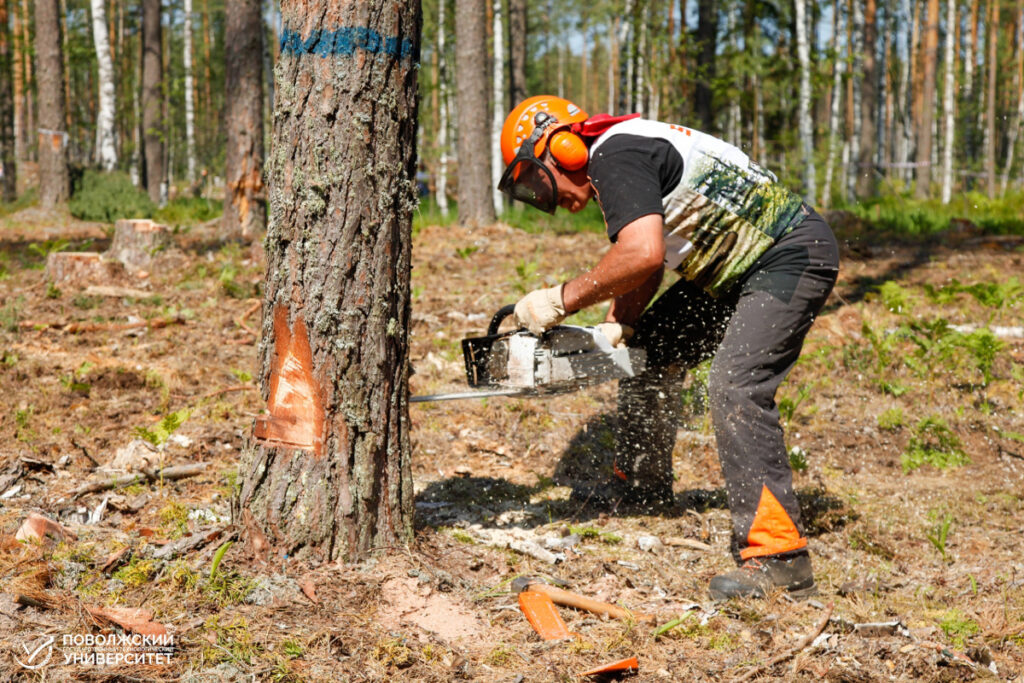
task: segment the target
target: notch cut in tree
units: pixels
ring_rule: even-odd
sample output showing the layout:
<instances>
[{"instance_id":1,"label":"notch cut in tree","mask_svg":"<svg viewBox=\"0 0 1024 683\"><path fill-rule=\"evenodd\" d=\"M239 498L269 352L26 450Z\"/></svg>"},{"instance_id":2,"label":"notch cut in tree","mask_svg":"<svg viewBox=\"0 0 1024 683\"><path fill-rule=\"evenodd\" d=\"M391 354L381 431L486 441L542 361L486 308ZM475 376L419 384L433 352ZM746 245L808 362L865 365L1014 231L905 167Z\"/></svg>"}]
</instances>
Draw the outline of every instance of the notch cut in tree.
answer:
<instances>
[{"instance_id":1,"label":"notch cut in tree","mask_svg":"<svg viewBox=\"0 0 1024 683\"><path fill-rule=\"evenodd\" d=\"M267 544L280 555L315 561L364 558L373 548L403 544L413 536L408 404L408 330L410 311L411 218L415 203L416 65L421 9L415 0L342 4L325 0L286 0L282 4L282 48L276 72L272 153L267 163L270 215L266 241L267 265L260 352L261 386L269 411L258 419L242 457L239 492L232 504L233 518L244 523L255 551Z\"/></svg>"}]
</instances>

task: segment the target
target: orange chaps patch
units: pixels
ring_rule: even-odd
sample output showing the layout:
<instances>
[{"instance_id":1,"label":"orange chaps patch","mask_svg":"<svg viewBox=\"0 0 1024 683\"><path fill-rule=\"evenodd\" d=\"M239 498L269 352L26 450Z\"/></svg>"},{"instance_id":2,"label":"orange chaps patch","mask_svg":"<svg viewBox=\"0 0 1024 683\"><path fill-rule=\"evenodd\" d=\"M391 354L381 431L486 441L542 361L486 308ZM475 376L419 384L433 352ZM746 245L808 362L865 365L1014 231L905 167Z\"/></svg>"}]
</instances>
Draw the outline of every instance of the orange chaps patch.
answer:
<instances>
[{"instance_id":1,"label":"orange chaps patch","mask_svg":"<svg viewBox=\"0 0 1024 683\"><path fill-rule=\"evenodd\" d=\"M742 559L778 554L803 548L807 545L807 540L800 533L787 512L767 486L763 485L758 506L747 537L748 547L741 550L740 555Z\"/></svg>"}]
</instances>

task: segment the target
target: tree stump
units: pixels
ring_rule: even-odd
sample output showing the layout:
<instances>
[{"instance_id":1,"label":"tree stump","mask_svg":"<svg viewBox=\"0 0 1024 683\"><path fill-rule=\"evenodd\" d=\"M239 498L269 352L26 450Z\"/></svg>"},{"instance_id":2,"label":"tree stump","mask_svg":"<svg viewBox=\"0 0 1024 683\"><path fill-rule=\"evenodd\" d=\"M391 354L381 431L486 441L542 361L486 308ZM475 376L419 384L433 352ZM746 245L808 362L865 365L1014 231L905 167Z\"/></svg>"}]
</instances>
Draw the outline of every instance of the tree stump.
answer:
<instances>
[{"instance_id":1,"label":"tree stump","mask_svg":"<svg viewBox=\"0 0 1024 683\"><path fill-rule=\"evenodd\" d=\"M47 279L56 286L77 289L83 289L91 285L108 285L122 281L125 276L124 266L120 262L106 259L98 252L55 252L48 256L45 272Z\"/></svg>"},{"instance_id":2,"label":"tree stump","mask_svg":"<svg viewBox=\"0 0 1024 683\"><path fill-rule=\"evenodd\" d=\"M172 241L167 227L147 219L121 219L116 222L114 235L111 246L106 253L107 256L121 262L130 270L144 270L150 267L157 254L171 246Z\"/></svg>"}]
</instances>

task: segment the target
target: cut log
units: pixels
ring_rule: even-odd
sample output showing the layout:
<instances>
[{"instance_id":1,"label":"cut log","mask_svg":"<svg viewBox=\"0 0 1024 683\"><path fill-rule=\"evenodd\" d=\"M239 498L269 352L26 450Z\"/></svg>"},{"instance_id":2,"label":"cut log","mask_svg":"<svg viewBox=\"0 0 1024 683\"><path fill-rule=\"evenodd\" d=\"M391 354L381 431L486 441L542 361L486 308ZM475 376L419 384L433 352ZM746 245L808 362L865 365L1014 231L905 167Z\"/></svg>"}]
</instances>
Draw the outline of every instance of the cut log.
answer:
<instances>
[{"instance_id":1,"label":"cut log","mask_svg":"<svg viewBox=\"0 0 1024 683\"><path fill-rule=\"evenodd\" d=\"M147 219L121 219L116 222L114 236L110 247L106 255L121 262L130 270L135 271L149 268L157 254L167 249L172 243L170 233L167 227Z\"/></svg>"},{"instance_id":2,"label":"cut log","mask_svg":"<svg viewBox=\"0 0 1024 683\"><path fill-rule=\"evenodd\" d=\"M45 273L47 278L55 286L76 289L83 289L92 285L108 285L122 280L125 276L124 267L120 262L106 259L101 254L94 252L55 252L48 255Z\"/></svg>"}]
</instances>

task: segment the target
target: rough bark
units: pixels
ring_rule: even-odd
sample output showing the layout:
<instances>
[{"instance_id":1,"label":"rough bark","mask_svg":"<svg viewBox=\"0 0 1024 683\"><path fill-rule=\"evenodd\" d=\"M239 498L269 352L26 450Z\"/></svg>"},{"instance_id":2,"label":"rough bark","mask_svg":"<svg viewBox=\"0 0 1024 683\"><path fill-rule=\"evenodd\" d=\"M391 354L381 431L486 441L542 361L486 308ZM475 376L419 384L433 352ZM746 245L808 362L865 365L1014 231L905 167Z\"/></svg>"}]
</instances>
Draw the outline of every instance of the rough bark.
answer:
<instances>
[{"instance_id":1,"label":"rough bark","mask_svg":"<svg viewBox=\"0 0 1024 683\"><path fill-rule=\"evenodd\" d=\"M877 82L878 76L876 54L877 32L877 9L875 0L865 0L863 23L863 58L862 69L863 79L861 87L860 108L860 139L858 150L856 194L861 197L867 197L875 194L875 183L874 160L877 149L876 130L877 98Z\"/></svg>"},{"instance_id":2,"label":"rough bark","mask_svg":"<svg viewBox=\"0 0 1024 683\"><path fill-rule=\"evenodd\" d=\"M233 505L233 518L245 523L254 548L267 544L295 560L361 559L373 549L407 542L412 536L412 496L407 389L411 220L415 204L416 84L420 14L417 0L381 1L345 4L322 0L284 0L282 48L276 72L273 150L268 162L271 214L266 241L267 262L260 355L262 388L270 414L259 417L242 463L240 492Z\"/></svg>"},{"instance_id":3,"label":"rough bark","mask_svg":"<svg viewBox=\"0 0 1024 683\"><path fill-rule=\"evenodd\" d=\"M24 102L24 48L21 38L21 19L17 0L12 0L10 7L11 20L12 78L14 117L13 121L15 156L18 168L23 168L22 164L26 159L25 113Z\"/></svg>"},{"instance_id":4,"label":"rough bark","mask_svg":"<svg viewBox=\"0 0 1024 683\"><path fill-rule=\"evenodd\" d=\"M3 176L0 185L0 195L4 202L14 202L17 194L17 167L15 151L15 139L12 82L12 65L7 0L0 0L0 170Z\"/></svg>"},{"instance_id":5,"label":"rough bark","mask_svg":"<svg viewBox=\"0 0 1024 683\"><path fill-rule=\"evenodd\" d=\"M460 223L469 226L494 223L495 217L494 208L489 185L491 176L489 156L486 151L490 148L490 128L487 101L488 86L486 34L487 30L485 0L460 0L456 4L455 24L456 60L456 91L458 148L458 210Z\"/></svg>"},{"instance_id":6,"label":"rough bark","mask_svg":"<svg viewBox=\"0 0 1024 683\"><path fill-rule=\"evenodd\" d=\"M184 0L183 37L184 96L185 100L186 148L186 180L191 184L195 179L195 120L193 62L192 58L193 12L193 5L192 0ZM235 41L230 39L225 46L226 51L231 49L230 45ZM92 0L97 3L103 0Z\"/></svg>"},{"instance_id":7,"label":"rough bark","mask_svg":"<svg viewBox=\"0 0 1024 683\"><path fill-rule=\"evenodd\" d=\"M57 0L36 0L35 6L36 36L35 46L37 63L39 114L38 148L39 162L39 201L41 207L52 207L67 200L69 193L69 175L67 159L67 133L65 127L65 109L63 61L61 55L61 27Z\"/></svg>"},{"instance_id":8,"label":"rough bark","mask_svg":"<svg viewBox=\"0 0 1024 683\"><path fill-rule=\"evenodd\" d=\"M91 0L93 41L98 63L99 104L96 125L96 159L102 169L109 171L117 166L117 155L115 143L115 91L113 66L106 17L105 0Z\"/></svg>"},{"instance_id":9,"label":"rough bark","mask_svg":"<svg viewBox=\"0 0 1024 683\"><path fill-rule=\"evenodd\" d=\"M161 187L164 177L164 135L162 115L162 81L163 77L161 15L161 0L142 0L142 89L141 94L144 183L150 198L154 203L161 203Z\"/></svg>"},{"instance_id":10,"label":"rough bark","mask_svg":"<svg viewBox=\"0 0 1024 683\"><path fill-rule=\"evenodd\" d=\"M510 71L509 108L513 107L527 97L526 73L528 29L527 18L527 0L509 0L509 39Z\"/></svg>"},{"instance_id":11,"label":"rough bark","mask_svg":"<svg viewBox=\"0 0 1024 683\"><path fill-rule=\"evenodd\" d=\"M262 55L262 24L260 0L228 0L226 4L226 34L235 37L225 43L225 82L227 143L225 165L226 184L223 225L225 234L241 235L243 239L250 240L263 234L266 222L266 210L263 177L264 147Z\"/></svg>"},{"instance_id":12,"label":"rough bark","mask_svg":"<svg viewBox=\"0 0 1024 683\"><path fill-rule=\"evenodd\" d=\"M698 22L696 35L698 46L698 74L695 91L695 113L704 131L713 132L714 116L711 85L716 75L716 54L718 23L717 3L713 0L698 0Z\"/></svg>"},{"instance_id":13,"label":"rough bark","mask_svg":"<svg viewBox=\"0 0 1024 683\"><path fill-rule=\"evenodd\" d=\"M1000 19L1000 0L991 0L991 13L989 25L986 29L986 35L988 39L988 57L987 61L988 79L987 85L986 134L987 142L985 149L986 158L985 163L987 192L990 199L994 199L996 194L996 168L997 140L995 124L996 118L996 94L998 67L998 54L997 50L998 38L998 26ZM931 3L938 0L930 0Z\"/></svg>"},{"instance_id":14,"label":"rough bark","mask_svg":"<svg viewBox=\"0 0 1024 683\"><path fill-rule=\"evenodd\" d=\"M931 179L932 135L933 127L935 88L935 64L937 57L939 0L928 0L926 25L924 38L921 110L917 134L918 142L916 160L917 164L917 183L915 194L917 198L922 199L929 197Z\"/></svg>"},{"instance_id":15,"label":"rough bark","mask_svg":"<svg viewBox=\"0 0 1024 683\"><path fill-rule=\"evenodd\" d=\"M31 20L31 13L29 9L29 0L22 0L21 7L21 26L24 67L24 101L25 109L24 120L25 152L27 161L34 159L32 141L36 133L39 123L36 116L35 101L33 95L38 87L38 83L33 77L33 63L30 46L33 45L30 32Z\"/></svg>"},{"instance_id":16,"label":"rough bark","mask_svg":"<svg viewBox=\"0 0 1024 683\"><path fill-rule=\"evenodd\" d=\"M808 29L805 0L795 0L796 41L799 65L799 103L798 124L802 155L804 196L813 204L816 199L816 177L813 149L813 131L811 114L810 58L808 40Z\"/></svg>"}]
</instances>

